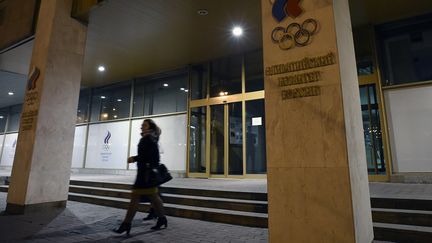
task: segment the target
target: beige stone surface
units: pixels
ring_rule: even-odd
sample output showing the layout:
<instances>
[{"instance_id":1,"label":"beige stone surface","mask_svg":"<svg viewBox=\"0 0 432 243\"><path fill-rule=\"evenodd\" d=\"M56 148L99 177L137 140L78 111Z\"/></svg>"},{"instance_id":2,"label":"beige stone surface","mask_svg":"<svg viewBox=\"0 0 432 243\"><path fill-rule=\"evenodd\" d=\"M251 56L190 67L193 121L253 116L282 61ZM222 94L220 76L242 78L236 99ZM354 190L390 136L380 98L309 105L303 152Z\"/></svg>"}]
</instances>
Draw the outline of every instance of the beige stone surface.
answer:
<instances>
[{"instance_id":1,"label":"beige stone surface","mask_svg":"<svg viewBox=\"0 0 432 243\"><path fill-rule=\"evenodd\" d=\"M51 1L42 1L37 26L31 65L40 69L40 75L36 83L36 90L26 91L26 100L32 94L37 96L33 104L25 102L23 108L23 114L30 111L36 111L37 115L33 117L33 121L26 124L21 118L20 130L12 174L11 184L8 196L8 203L19 205L26 205L67 200L68 187L74 134L76 111L78 102L81 76L81 72L86 34L86 27L69 17L73 0L53 0ZM22 129L26 126L30 124L30 129Z\"/></svg>"},{"instance_id":2,"label":"beige stone surface","mask_svg":"<svg viewBox=\"0 0 432 243\"><path fill-rule=\"evenodd\" d=\"M271 15L271 2L262 0L264 61L265 67L299 61L306 57L311 58L333 53L336 60L336 64L276 75L266 75L265 80L266 124L269 204L269 230L271 242L371 242L373 238L368 186L365 155L361 121L360 104L353 43L347 1L305 0L299 2L304 11L298 18L287 17L279 24ZM269 37L276 26L285 27L294 22L301 24L309 17L318 20L318 32L312 36L310 44L303 47L297 46L288 50L282 50ZM277 79L284 76L293 75L312 71L321 71L321 78L318 82L298 84L279 88ZM319 85L321 91L321 95L282 100L281 90Z\"/></svg>"},{"instance_id":3,"label":"beige stone surface","mask_svg":"<svg viewBox=\"0 0 432 243\"><path fill-rule=\"evenodd\" d=\"M351 208L350 188L348 178L345 180L340 180L340 174L348 174L348 168L284 168L280 169L269 169L268 190L269 195L278 195L269 197L269 216L276 215L283 216L276 220L269 220L270 238L270 242L353 242L354 237L353 232L353 217L345 212ZM283 181L279 178L287 178Z\"/></svg>"}]
</instances>

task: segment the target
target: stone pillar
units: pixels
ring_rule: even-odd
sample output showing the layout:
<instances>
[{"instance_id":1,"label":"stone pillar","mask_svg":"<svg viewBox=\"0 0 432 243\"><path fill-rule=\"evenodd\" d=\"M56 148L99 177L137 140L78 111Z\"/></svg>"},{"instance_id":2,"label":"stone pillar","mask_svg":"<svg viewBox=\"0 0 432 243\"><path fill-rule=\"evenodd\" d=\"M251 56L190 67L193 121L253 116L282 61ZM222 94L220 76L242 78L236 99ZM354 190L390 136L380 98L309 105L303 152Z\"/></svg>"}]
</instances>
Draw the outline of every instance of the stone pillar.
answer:
<instances>
[{"instance_id":1,"label":"stone pillar","mask_svg":"<svg viewBox=\"0 0 432 243\"><path fill-rule=\"evenodd\" d=\"M6 211L10 213L24 213L30 209L48 206L64 206L67 200L77 107L79 96L82 64L83 60L86 35L86 27L70 17L72 4L72 0L51 0L41 2L37 25L25 99L21 118L19 134L8 195Z\"/></svg>"},{"instance_id":2,"label":"stone pillar","mask_svg":"<svg viewBox=\"0 0 432 243\"><path fill-rule=\"evenodd\" d=\"M262 0L263 41L265 73L265 94L268 179L269 213L269 242L361 242L370 243L373 239L371 213L358 83L348 1L343 0Z\"/></svg>"}]
</instances>

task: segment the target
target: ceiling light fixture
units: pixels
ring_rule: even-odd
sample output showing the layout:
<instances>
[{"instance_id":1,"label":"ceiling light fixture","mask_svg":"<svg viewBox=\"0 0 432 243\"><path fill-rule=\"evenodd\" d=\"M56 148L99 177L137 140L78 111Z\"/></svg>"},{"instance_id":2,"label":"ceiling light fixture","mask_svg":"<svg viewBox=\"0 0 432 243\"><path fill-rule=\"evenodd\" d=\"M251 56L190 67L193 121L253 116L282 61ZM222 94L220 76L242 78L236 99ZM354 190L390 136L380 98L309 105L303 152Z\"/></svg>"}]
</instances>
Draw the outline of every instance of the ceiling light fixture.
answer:
<instances>
[{"instance_id":1,"label":"ceiling light fixture","mask_svg":"<svg viewBox=\"0 0 432 243\"><path fill-rule=\"evenodd\" d=\"M181 91L184 91L186 89L184 88L180 88Z\"/></svg>"},{"instance_id":2,"label":"ceiling light fixture","mask_svg":"<svg viewBox=\"0 0 432 243\"><path fill-rule=\"evenodd\" d=\"M12 96L13 94L14 96L14 92L10 91L9 90L8 95Z\"/></svg>"},{"instance_id":3,"label":"ceiling light fixture","mask_svg":"<svg viewBox=\"0 0 432 243\"><path fill-rule=\"evenodd\" d=\"M100 96L101 99L105 99L107 97L105 96Z\"/></svg>"},{"instance_id":4,"label":"ceiling light fixture","mask_svg":"<svg viewBox=\"0 0 432 243\"><path fill-rule=\"evenodd\" d=\"M209 14L208 10L204 9L199 9L197 12L197 14L201 16L205 16Z\"/></svg>"},{"instance_id":5,"label":"ceiling light fixture","mask_svg":"<svg viewBox=\"0 0 432 243\"><path fill-rule=\"evenodd\" d=\"M0 119L4 119L4 116L0 116Z\"/></svg>"},{"instance_id":6,"label":"ceiling light fixture","mask_svg":"<svg viewBox=\"0 0 432 243\"><path fill-rule=\"evenodd\" d=\"M121 102L123 100L121 99L117 99L118 102Z\"/></svg>"},{"instance_id":7,"label":"ceiling light fixture","mask_svg":"<svg viewBox=\"0 0 432 243\"><path fill-rule=\"evenodd\" d=\"M170 86L166 83L163 84L164 87L167 87Z\"/></svg>"},{"instance_id":8,"label":"ceiling light fixture","mask_svg":"<svg viewBox=\"0 0 432 243\"><path fill-rule=\"evenodd\" d=\"M100 72L104 72L105 71L105 67L101 65L98 67L98 71Z\"/></svg>"},{"instance_id":9,"label":"ceiling light fixture","mask_svg":"<svg viewBox=\"0 0 432 243\"><path fill-rule=\"evenodd\" d=\"M241 27L237 26L233 28L232 31L233 35L236 37L240 37L243 33L243 29Z\"/></svg>"}]
</instances>

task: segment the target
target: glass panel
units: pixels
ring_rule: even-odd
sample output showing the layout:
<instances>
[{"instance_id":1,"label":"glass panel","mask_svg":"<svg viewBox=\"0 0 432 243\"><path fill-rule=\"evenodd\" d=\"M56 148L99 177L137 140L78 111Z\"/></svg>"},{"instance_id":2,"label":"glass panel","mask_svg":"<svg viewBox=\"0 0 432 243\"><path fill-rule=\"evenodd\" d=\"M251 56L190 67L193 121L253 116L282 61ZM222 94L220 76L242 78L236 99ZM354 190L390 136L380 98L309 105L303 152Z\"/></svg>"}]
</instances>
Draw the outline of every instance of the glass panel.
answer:
<instances>
[{"instance_id":1,"label":"glass panel","mask_svg":"<svg viewBox=\"0 0 432 243\"><path fill-rule=\"evenodd\" d=\"M151 80L144 78L137 80L134 90L134 99L133 116L137 116L163 114L177 112L182 112L186 111L188 91L189 93L188 84L188 73L182 73L166 77L153 78Z\"/></svg>"},{"instance_id":2,"label":"glass panel","mask_svg":"<svg viewBox=\"0 0 432 243\"><path fill-rule=\"evenodd\" d=\"M95 89L92 98L91 121L100 121L120 119L129 117L130 109L131 80L123 83Z\"/></svg>"},{"instance_id":3,"label":"glass panel","mask_svg":"<svg viewBox=\"0 0 432 243\"><path fill-rule=\"evenodd\" d=\"M199 65L192 67L191 76L191 99L193 100L202 99L206 98L207 94L208 75L208 65L206 64L202 64L204 65Z\"/></svg>"},{"instance_id":4,"label":"glass panel","mask_svg":"<svg viewBox=\"0 0 432 243\"><path fill-rule=\"evenodd\" d=\"M90 102L90 89L84 89L86 90L81 90L80 93L79 102L77 112L77 118L76 123L85 123L89 122L88 115L89 106Z\"/></svg>"},{"instance_id":5,"label":"glass panel","mask_svg":"<svg viewBox=\"0 0 432 243\"><path fill-rule=\"evenodd\" d=\"M189 172L196 173L206 173L206 107L199 107L197 108L191 108L190 117L190 140L189 163Z\"/></svg>"},{"instance_id":6,"label":"glass panel","mask_svg":"<svg viewBox=\"0 0 432 243\"><path fill-rule=\"evenodd\" d=\"M237 94L242 92L241 84L242 64L242 56L235 56L226 58L211 62L211 69L210 92L210 96L215 97L220 96L221 92L229 95L233 94Z\"/></svg>"},{"instance_id":7,"label":"glass panel","mask_svg":"<svg viewBox=\"0 0 432 243\"><path fill-rule=\"evenodd\" d=\"M432 34L432 19L429 15L425 17L420 17L415 20L399 21L399 23L391 23L382 25L377 28L382 44L383 55L384 79L386 85L393 85L432 80L432 70L430 67L430 61L432 58Z\"/></svg>"},{"instance_id":8,"label":"glass panel","mask_svg":"<svg viewBox=\"0 0 432 243\"><path fill-rule=\"evenodd\" d=\"M0 109L0 133L4 133L7 119L8 113L8 108L2 108L4 109Z\"/></svg>"},{"instance_id":9,"label":"glass panel","mask_svg":"<svg viewBox=\"0 0 432 243\"><path fill-rule=\"evenodd\" d=\"M211 120L210 141L211 139L210 146L210 170L211 174L224 174L224 137L225 139L224 132L224 105L216 105L211 107Z\"/></svg>"},{"instance_id":10,"label":"glass panel","mask_svg":"<svg viewBox=\"0 0 432 243\"><path fill-rule=\"evenodd\" d=\"M357 61L357 68L358 76L366 75L370 75L374 73L374 69L373 62L370 60L364 60L360 61Z\"/></svg>"},{"instance_id":11,"label":"glass panel","mask_svg":"<svg viewBox=\"0 0 432 243\"><path fill-rule=\"evenodd\" d=\"M10 110L10 114L8 123L7 132L15 132L19 130L20 117L21 115L22 109L22 105L20 104L21 105L16 105L11 107Z\"/></svg>"},{"instance_id":12,"label":"glass panel","mask_svg":"<svg viewBox=\"0 0 432 243\"><path fill-rule=\"evenodd\" d=\"M242 119L242 105L241 101L236 103L232 103L228 104L229 114L229 175L243 175L243 142Z\"/></svg>"},{"instance_id":13,"label":"glass panel","mask_svg":"<svg viewBox=\"0 0 432 243\"><path fill-rule=\"evenodd\" d=\"M246 168L246 172L249 174L266 174L266 149L265 126L265 114L264 99L258 100L246 101Z\"/></svg>"},{"instance_id":14,"label":"glass panel","mask_svg":"<svg viewBox=\"0 0 432 243\"><path fill-rule=\"evenodd\" d=\"M362 108L362 114L364 134L365 143L366 155L368 170L369 174L385 174L386 172L384 157L384 151L382 137L382 133L380 123L380 118L379 109L376 96L376 88L374 84L370 85L364 85L360 86L360 92L362 103L361 110Z\"/></svg>"},{"instance_id":15,"label":"glass panel","mask_svg":"<svg viewBox=\"0 0 432 243\"><path fill-rule=\"evenodd\" d=\"M261 49L260 51L256 51L245 55L245 84L246 92L250 92L262 90L264 89L263 64L263 54Z\"/></svg>"}]
</instances>

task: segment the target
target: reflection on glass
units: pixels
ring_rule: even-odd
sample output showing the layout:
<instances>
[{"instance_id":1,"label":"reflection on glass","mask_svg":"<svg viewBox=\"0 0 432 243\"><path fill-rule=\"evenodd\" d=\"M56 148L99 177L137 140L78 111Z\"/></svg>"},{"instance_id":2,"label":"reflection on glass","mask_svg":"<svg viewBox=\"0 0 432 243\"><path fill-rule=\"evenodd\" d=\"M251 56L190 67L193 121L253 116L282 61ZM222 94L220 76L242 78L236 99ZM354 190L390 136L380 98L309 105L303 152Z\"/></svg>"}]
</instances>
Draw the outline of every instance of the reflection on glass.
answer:
<instances>
[{"instance_id":1,"label":"reflection on glass","mask_svg":"<svg viewBox=\"0 0 432 243\"><path fill-rule=\"evenodd\" d=\"M100 88L94 89L92 97L91 121L102 121L120 119L129 117L130 109L131 83L131 81L127 81L121 83Z\"/></svg>"},{"instance_id":2,"label":"reflection on glass","mask_svg":"<svg viewBox=\"0 0 432 243\"><path fill-rule=\"evenodd\" d=\"M224 174L224 105L216 105L211 107L211 115L210 146L210 170L211 174L222 175Z\"/></svg>"},{"instance_id":3,"label":"reflection on glass","mask_svg":"<svg viewBox=\"0 0 432 243\"><path fill-rule=\"evenodd\" d=\"M79 102L77 112L77 116L76 123L86 123L89 121L88 117L88 113L90 101L90 89L83 89L80 91Z\"/></svg>"},{"instance_id":4,"label":"reflection on glass","mask_svg":"<svg viewBox=\"0 0 432 243\"><path fill-rule=\"evenodd\" d=\"M393 85L432 80L432 71L430 61L432 58L432 47L430 44L432 40L432 21L429 16L428 19L405 22L406 23L401 22L398 27L396 24L389 25L385 25L378 27L378 35L382 36L381 40L384 52L383 57L384 79L387 85ZM425 24L418 24L422 22L423 20Z\"/></svg>"},{"instance_id":5,"label":"reflection on glass","mask_svg":"<svg viewBox=\"0 0 432 243\"><path fill-rule=\"evenodd\" d=\"M263 54L261 49L260 51L256 51L245 55L245 86L246 92L250 92L262 90L264 89L263 65Z\"/></svg>"},{"instance_id":6,"label":"reflection on glass","mask_svg":"<svg viewBox=\"0 0 432 243\"><path fill-rule=\"evenodd\" d=\"M265 114L264 99L258 100L246 101L246 168L246 172L249 174L262 174L266 173L266 149L265 126Z\"/></svg>"},{"instance_id":7,"label":"reflection on glass","mask_svg":"<svg viewBox=\"0 0 432 243\"><path fill-rule=\"evenodd\" d=\"M386 172L384 157L384 153L382 137L382 133L380 125L380 117L376 94L375 84L368 85L364 85L360 86L360 92L362 115L364 134L365 143L366 155L368 170L369 174L385 174Z\"/></svg>"},{"instance_id":8,"label":"reflection on glass","mask_svg":"<svg viewBox=\"0 0 432 243\"><path fill-rule=\"evenodd\" d=\"M133 116L137 116L152 115L186 111L187 98L189 90L188 85L188 74L181 70L178 72L174 72L163 76L142 78L137 80L134 89Z\"/></svg>"},{"instance_id":9,"label":"reflection on glass","mask_svg":"<svg viewBox=\"0 0 432 243\"><path fill-rule=\"evenodd\" d=\"M196 173L206 173L206 107L199 107L197 108L191 108L190 117L190 140L189 163L189 172Z\"/></svg>"},{"instance_id":10,"label":"reflection on glass","mask_svg":"<svg viewBox=\"0 0 432 243\"><path fill-rule=\"evenodd\" d=\"M226 92L228 95L241 93L242 91L241 87L242 61L242 56L235 56L227 58L221 59L211 62L210 91L210 96L215 97L220 96L221 92L224 93Z\"/></svg>"},{"instance_id":11,"label":"reflection on glass","mask_svg":"<svg viewBox=\"0 0 432 243\"><path fill-rule=\"evenodd\" d=\"M8 115L8 108L2 108L4 109L0 109L0 133L4 133L5 132L5 128Z\"/></svg>"},{"instance_id":12,"label":"reflection on glass","mask_svg":"<svg viewBox=\"0 0 432 243\"><path fill-rule=\"evenodd\" d=\"M243 142L242 119L242 105L241 101L236 103L232 103L228 104L229 114L229 163L228 161L229 167L229 175L243 175Z\"/></svg>"},{"instance_id":13,"label":"reflection on glass","mask_svg":"<svg viewBox=\"0 0 432 243\"><path fill-rule=\"evenodd\" d=\"M12 106L10 108L10 113L7 128L7 132L16 132L19 130L20 120L22 109L22 104L18 105Z\"/></svg>"},{"instance_id":14,"label":"reflection on glass","mask_svg":"<svg viewBox=\"0 0 432 243\"><path fill-rule=\"evenodd\" d=\"M191 99L193 100L202 99L206 98L207 94L208 72L208 66L207 64L203 64L201 65L193 66L191 70Z\"/></svg>"}]
</instances>

